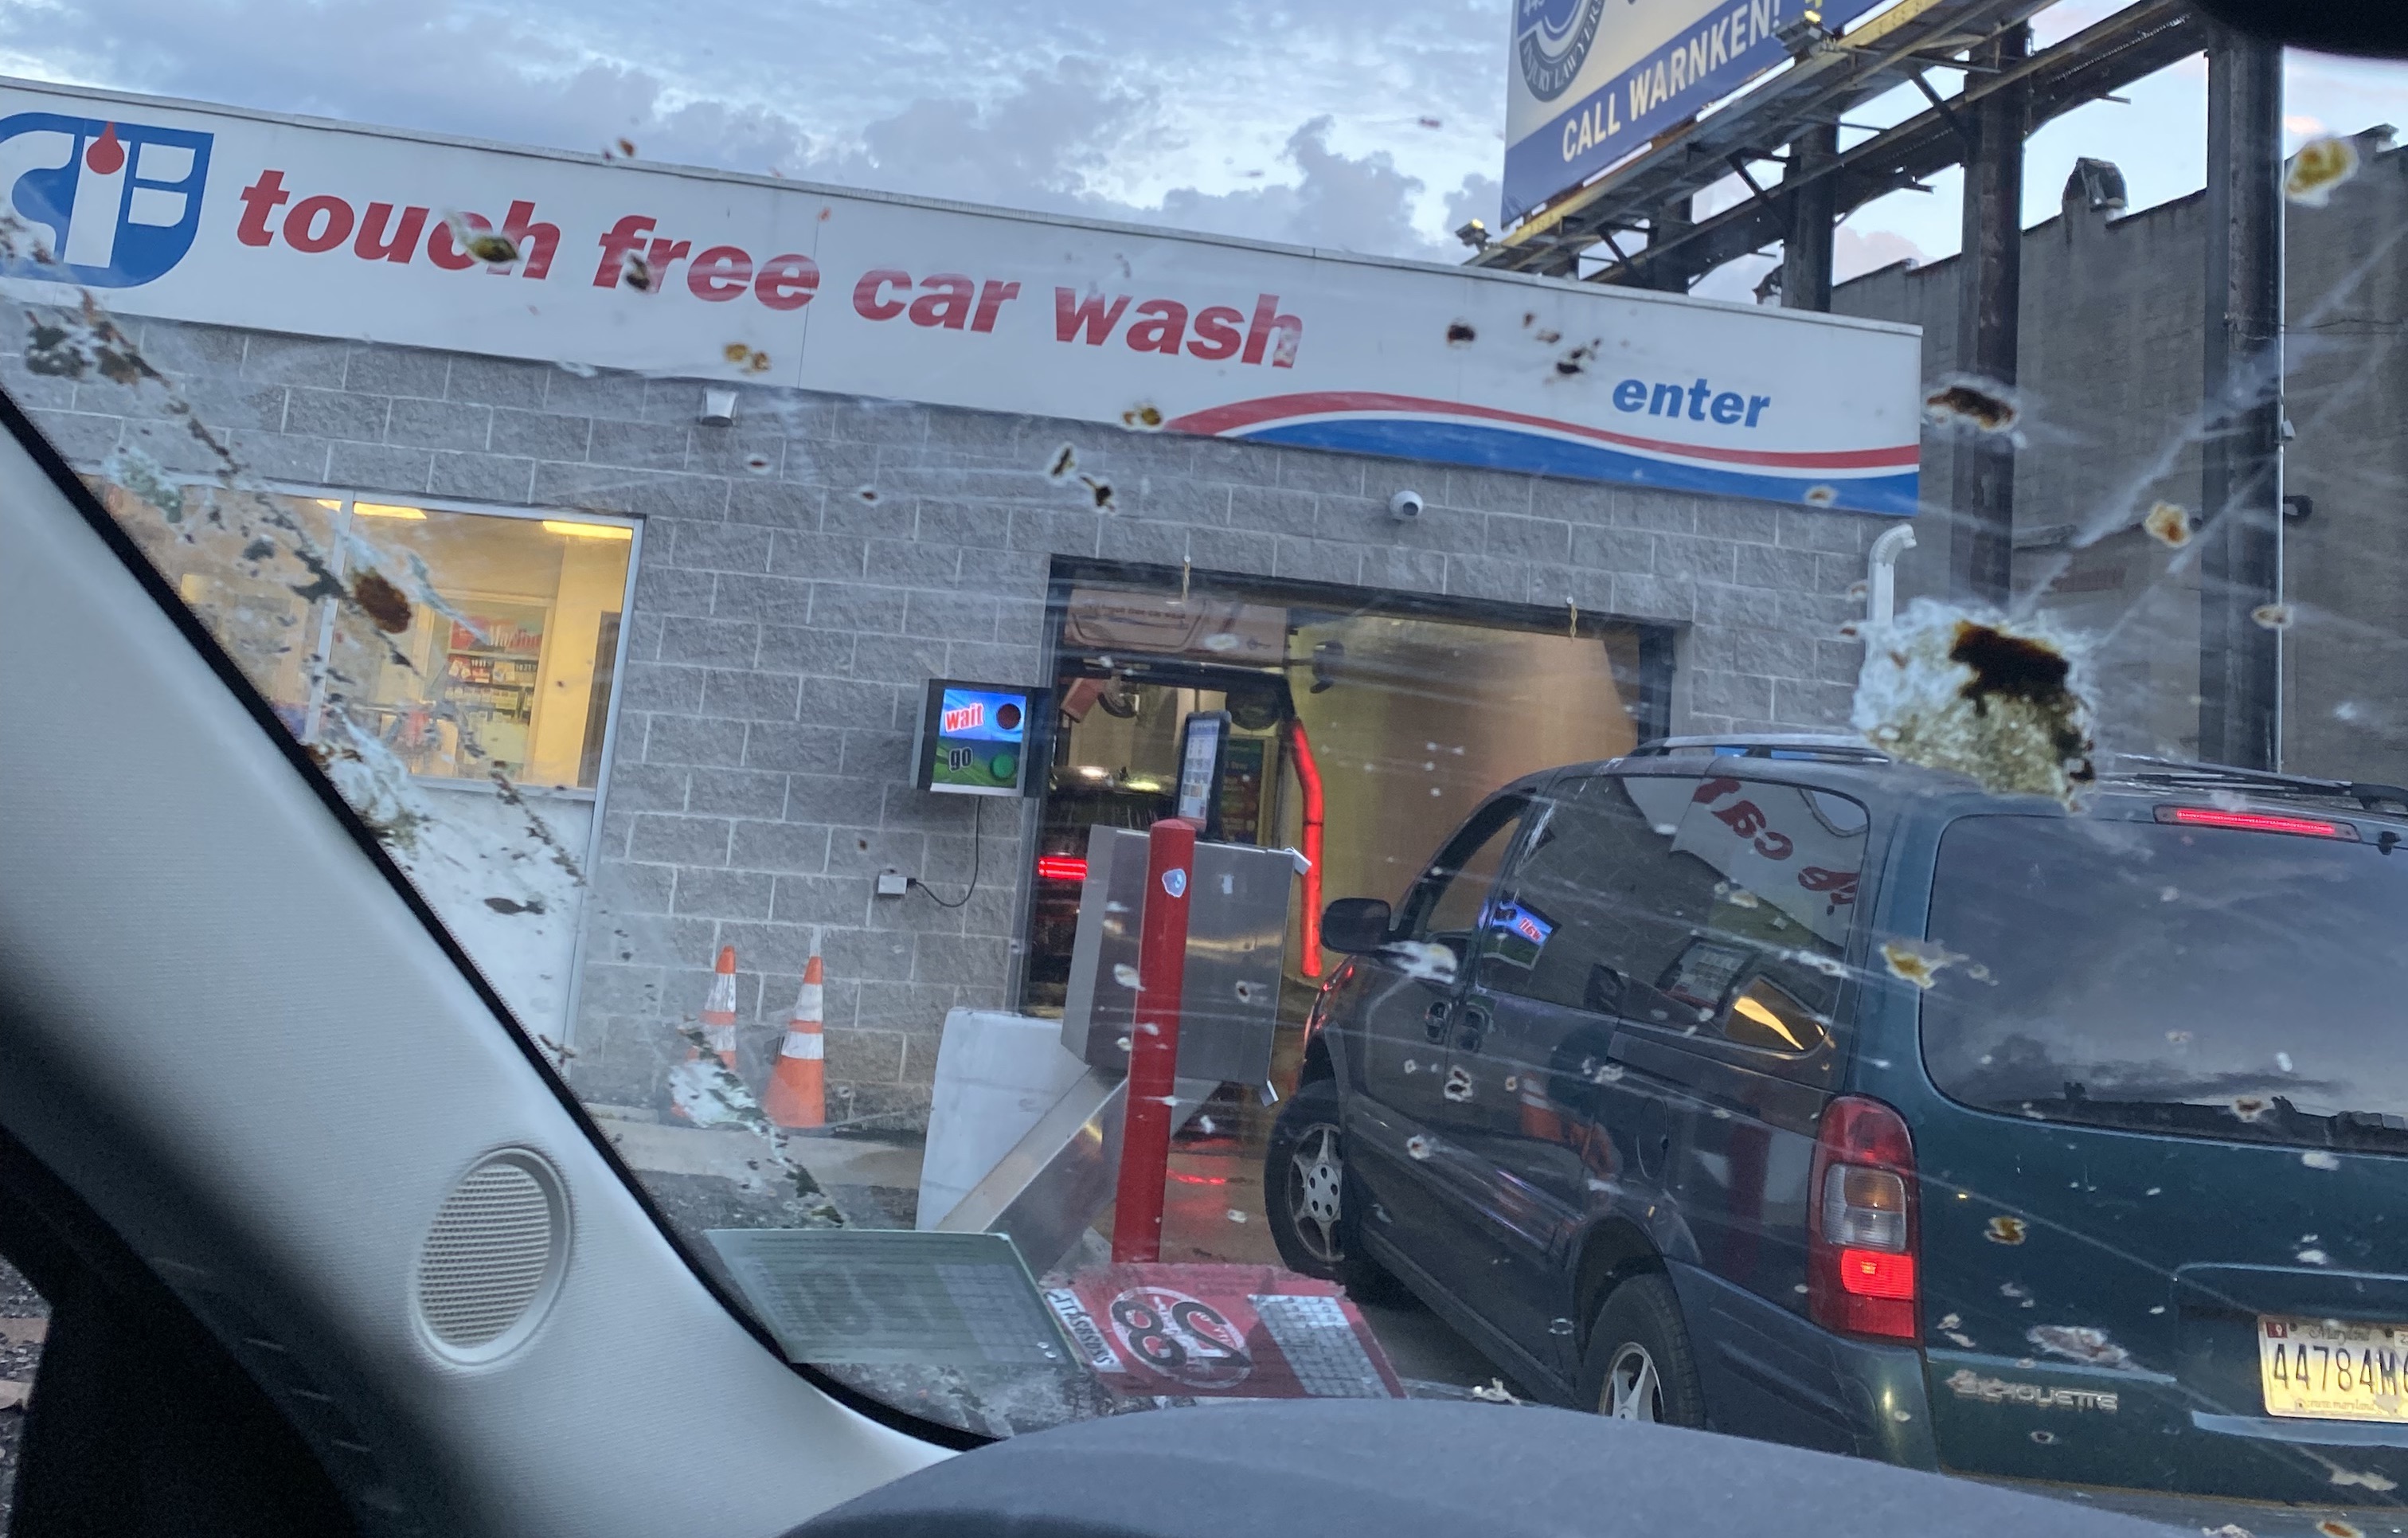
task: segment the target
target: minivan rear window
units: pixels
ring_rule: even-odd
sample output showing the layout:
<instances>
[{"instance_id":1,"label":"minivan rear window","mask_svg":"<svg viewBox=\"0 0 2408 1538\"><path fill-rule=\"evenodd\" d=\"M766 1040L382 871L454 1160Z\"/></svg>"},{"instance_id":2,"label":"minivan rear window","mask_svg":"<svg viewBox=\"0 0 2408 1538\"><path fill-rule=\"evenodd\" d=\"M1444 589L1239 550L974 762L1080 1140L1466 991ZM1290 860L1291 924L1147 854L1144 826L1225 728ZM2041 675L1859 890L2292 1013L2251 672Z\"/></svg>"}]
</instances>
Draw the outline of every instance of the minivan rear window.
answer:
<instances>
[{"instance_id":1,"label":"minivan rear window","mask_svg":"<svg viewBox=\"0 0 2408 1538\"><path fill-rule=\"evenodd\" d=\"M1944 1094L1973 1106L2050 1120L2224 1139L2408 1153L2408 986L2399 942L2408 913L2408 855L2392 855L2393 840L2357 841L2102 818L1973 815L1948 827L1938 858L1927 936L1954 955L1923 999L1922 1043L1927 1067Z\"/></svg>"}]
</instances>

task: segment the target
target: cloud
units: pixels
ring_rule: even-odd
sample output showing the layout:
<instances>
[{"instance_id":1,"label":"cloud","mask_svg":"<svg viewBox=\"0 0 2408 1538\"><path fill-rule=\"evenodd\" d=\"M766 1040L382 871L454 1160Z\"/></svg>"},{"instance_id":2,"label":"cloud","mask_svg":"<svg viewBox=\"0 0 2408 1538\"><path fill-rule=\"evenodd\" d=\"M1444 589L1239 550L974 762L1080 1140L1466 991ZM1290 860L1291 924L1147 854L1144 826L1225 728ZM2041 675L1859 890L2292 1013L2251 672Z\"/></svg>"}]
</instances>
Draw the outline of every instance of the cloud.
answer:
<instances>
[{"instance_id":1,"label":"cloud","mask_svg":"<svg viewBox=\"0 0 2408 1538\"><path fill-rule=\"evenodd\" d=\"M36 62L49 78L441 132L595 151L630 127L658 122L663 83L653 76L583 57L553 34L455 7L389 7L353 0L317 5L305 0L108 0L98 5L0 9L0 37L17 58Z\"/></svg>"},{"instance_id":2,"label":"cloud","mask_svg":"<svg viewBox=\"0 0 2408 1538\"><path fill-rule=\"evenodd\" d=\"M1930 258L1911 239L1891 230L1864 230L1845 222L1834 231L1833 280L1837 284L1902 261L1920 266ZM1698 281L1690 291L1697 296L1748 303L1756 302L1755 289L1768 272L1781 265L1777 246L1771 252L1749 254L1724 265Z\"/></svg>"},{"instance_id":3,"label":"cloud","mask_svg":"<svg viewBox=\"0 0 2408 1538\"><path fill-rule=\"evenodd\" d=\"M1918 266L1928 260L1924 252L1908 237L1889 230L1861 230L1844 223L1835 232L1833 258L1833 281L1841 283L1903 260Z\"/></svg>"},{"instance_id":4,"label":"cloud","mask_svg":"<svg viewBox=\"0 0 2408 1538\"><path fill-rule=\"evenodd\" d=\"M1426 183L1400 169L1386 150L1352 157L1331 148L1332 120L1325 114L1305 122L1289 137L1281 158L1297 169L1297 180L1211 195L1189 187L1170 190L1156 208L1131 208L1127 216L1211 232L1361 252L1445 261L1461 259L1462 248L1416 227L1413 213ZM1484 206L1488 222L1496 218L1496 182L1475 173L1441 200L1444 215L1459 224L1458 208Z\"/></svg>"},{"instance_id":5,"label":"cloud","mask_svg":"<svg viewBox=\"0 0 2408 1538\"><path fill-rule=\"evenodd\" d=\"M1455 192L1445 194L1443 223L1450 232L1475 218L1493 231L1500 225L1501 183L1498 178L1472 172L1465 177Z\"/></svg>"},{"instance_id":6,"label":"cloud","mask_svg":"<svg viewBox=\"0 0 2408 1538\"><path fill-rule=\"evenodd\" d=\"M1757 303L1755 289L1768 271L1781 265L1776 257L1751 254L1726 264L1701 278L1690 290L1692 295L1742 303Z\"/></svg>"},{"instance_id":7,"label":"cloud","mask_svg":"<svg viewBox=\"0 0 2408 1538\"><path fill-rule=\"evenodd\" d=\"M1420 243L1411 225L1410 207L1426 184L1398 168L1392 155L1383 150L1353 159L1331 149L1328 140L1334 120L1324 114L1300 126L1287 142L1284 155L1299 168L1298 210L1292 228L1306 243L1360 251L1398 252Z\"/></svg>"},{"instance_id":8,"label":"cloud","mask_svg":"<svg viewBox=\"0 0 2408 1538\"><path fill-rule=\"evenodd\" d=\"M871 11L835 0L802 0L736 22L704 12L569 7L545 0L493 10L469 0L87 0L0 8L0 52L7 65L43 78L589 152L629 138L644 158L1044 210L1202 228L1244 237L1455 261L1463 254L1442 233L1472 214L1494 221L1494 180L1484 174L1500 102L1475 105L1501 61L1502 19L1447 0L1409 0L1402 11L1345 0L1299 18L1257 12L1249 0L1213 17L1082 0L934 0ZM1460 178L1454 192L1431 196L1425 165ZM1444 134L1417 126L1424 115L1443 117ZM1247 186L1250 166L1268 168L1270 180Z\"/></svg>"},{"instance_id":9,"label":"cloud","mask_svg":"<svg viewBox=\"0 0 2408 1538\"><path fill-rule=\"evenodd\" d=\"M1157 150L1166 137L1153 94L1114 85L1094 61L1068 57L1047 71L1025 71L1006 92L983 103L954 97L916 99L899 112L866 124L855 146L823 139L797 160L779 167L785 174L896 192L1067 211L1092 212L1111 202L1102 190L1102 175L1117 159Z\"/></svg>"}]
</instances>

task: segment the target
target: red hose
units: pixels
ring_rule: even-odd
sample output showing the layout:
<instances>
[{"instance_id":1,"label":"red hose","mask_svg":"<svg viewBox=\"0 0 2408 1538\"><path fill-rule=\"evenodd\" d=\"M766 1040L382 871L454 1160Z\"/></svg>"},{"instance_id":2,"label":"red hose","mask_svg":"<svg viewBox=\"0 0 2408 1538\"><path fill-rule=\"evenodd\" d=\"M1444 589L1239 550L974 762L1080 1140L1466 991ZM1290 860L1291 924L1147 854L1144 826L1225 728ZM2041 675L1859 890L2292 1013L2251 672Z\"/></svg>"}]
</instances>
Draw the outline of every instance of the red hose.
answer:
<instances>
[{"instance_id":1,"label":"red hose","mask_svg":"<svg viewBox=\"0 0 2408 1538\"><path fill-rule=\"evenodd\" d=\"M1308 979L1318 979L1322 970L1320 933L1322 905L1322 865L1325 802L1323 783L1302 720L1291 717L1285 726L1302 798L1301 823L1302 851L1309 864L1303 875L1304 911L1300 927L1301 972Z\"/></svg>"}]
</instances>

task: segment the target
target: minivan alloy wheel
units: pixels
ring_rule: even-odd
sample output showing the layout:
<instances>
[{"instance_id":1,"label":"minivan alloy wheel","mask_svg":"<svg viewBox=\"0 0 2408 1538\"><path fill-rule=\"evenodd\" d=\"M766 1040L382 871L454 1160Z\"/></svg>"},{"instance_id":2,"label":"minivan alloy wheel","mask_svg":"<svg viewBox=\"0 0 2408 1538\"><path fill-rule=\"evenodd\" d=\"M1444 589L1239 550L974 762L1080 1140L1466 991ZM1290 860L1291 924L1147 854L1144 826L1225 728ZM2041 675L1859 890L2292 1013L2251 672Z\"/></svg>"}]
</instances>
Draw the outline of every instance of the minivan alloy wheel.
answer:
<instances>
[{"instance_id":1,"label":"minivan alloy wheel","mask_svg":"<svg viewBox=\"0 0 2408 1538\"><path fill-rule=\"evenodd\" d=\"M1315 1259L1333 1266L1342 1258L1339 1226L1343 1182L1343 1167L1337 1127L1322 1122L1307 1128L1298 1142L1286 1183L1288 1214L1296 1232Z\"/></svg>"},{"instance_id":2,"label":"minivan alloy wheel","mask_svg":"<svg viewBox=\"0 0 2408 1538\"><path fill-rule=\"evenodd\" d=\"M1663 1420L1662 1386L1656 1365L1643 1345L1629 1341L1616 1351L1607 1373L1598 1408L1599 1414L1614 1418L1657 1423Z\"/></svg>"}]
</instances>

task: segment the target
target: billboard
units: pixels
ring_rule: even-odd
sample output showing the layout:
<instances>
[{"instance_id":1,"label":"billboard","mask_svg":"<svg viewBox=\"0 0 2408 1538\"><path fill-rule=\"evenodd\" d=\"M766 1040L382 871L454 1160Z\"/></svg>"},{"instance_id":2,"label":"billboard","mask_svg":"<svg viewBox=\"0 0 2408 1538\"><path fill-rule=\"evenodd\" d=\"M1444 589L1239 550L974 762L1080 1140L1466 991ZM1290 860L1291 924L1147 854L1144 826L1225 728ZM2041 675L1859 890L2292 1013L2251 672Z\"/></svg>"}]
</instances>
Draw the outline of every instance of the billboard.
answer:
<instances>
[{"instance_id":1,"label":"billboard","mask_svg":"<svg viewBox=\"0 0 2408 1538\"><path fill-rule=\"evenodd\" d=\"M0 80L0 208L16 222L19 254L0 264L0 293L69 304L82 289L121 313L749 384L764 384L1896 514L1914 511L1919 436L1919 337L1914 327L870 194ZM1045 464L1076 494L1075 460L1046 446Z\"/></svg>"},{"instance_id":2,"label":"billboard","mask_svg":"<svg viewBox=\"0 0 2408 1538\"><path fill-rule=\"evenodd\" d=\"M1834 31L1881 0L1513 0L1502 217L1508 224L1615 163L1789 57L1778 36L1813 11Z\"/></svg>"}]
</instances>

